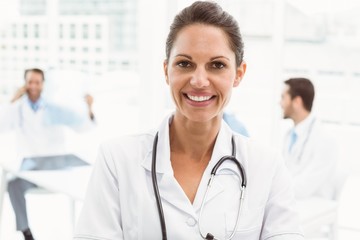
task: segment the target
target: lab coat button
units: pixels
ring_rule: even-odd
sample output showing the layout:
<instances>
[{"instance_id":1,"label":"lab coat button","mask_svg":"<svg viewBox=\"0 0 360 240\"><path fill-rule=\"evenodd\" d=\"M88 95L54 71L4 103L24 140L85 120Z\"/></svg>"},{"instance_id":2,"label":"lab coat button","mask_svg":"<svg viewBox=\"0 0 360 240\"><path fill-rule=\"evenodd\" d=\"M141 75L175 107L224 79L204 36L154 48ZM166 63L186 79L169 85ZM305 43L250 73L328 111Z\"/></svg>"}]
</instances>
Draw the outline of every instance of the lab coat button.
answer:
<instances>
[{"instance_id":1,"label":"lab coat button","mask_svg":"<svg viewBox=\"0 0 360 240\"><path fill-rule=\"evenodd\" d=\"M187 222L188 226L191 226L192 227L196 225L196 220L193 218L188 218Z\"/></svg>"}]
</instances>

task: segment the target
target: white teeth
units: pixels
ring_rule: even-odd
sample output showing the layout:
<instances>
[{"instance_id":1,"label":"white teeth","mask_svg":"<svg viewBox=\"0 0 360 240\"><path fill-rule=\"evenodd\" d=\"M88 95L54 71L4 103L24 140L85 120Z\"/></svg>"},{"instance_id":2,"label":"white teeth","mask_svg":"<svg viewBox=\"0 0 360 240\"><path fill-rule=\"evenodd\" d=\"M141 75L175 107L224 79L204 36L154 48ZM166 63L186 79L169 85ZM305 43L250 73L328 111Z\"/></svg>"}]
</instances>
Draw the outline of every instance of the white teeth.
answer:
<instances>
[{"instance_id":1,"label":"white teeth","mask_svg":"<svg viewBox=\"0 0 360 240\"><path fill-rule=\"evenodd\" d=\"M200 102L209 100L211 97L212 96L195 96L187 95L189 98L190 99L197 102Z\"/></svg>"}]
</instances>

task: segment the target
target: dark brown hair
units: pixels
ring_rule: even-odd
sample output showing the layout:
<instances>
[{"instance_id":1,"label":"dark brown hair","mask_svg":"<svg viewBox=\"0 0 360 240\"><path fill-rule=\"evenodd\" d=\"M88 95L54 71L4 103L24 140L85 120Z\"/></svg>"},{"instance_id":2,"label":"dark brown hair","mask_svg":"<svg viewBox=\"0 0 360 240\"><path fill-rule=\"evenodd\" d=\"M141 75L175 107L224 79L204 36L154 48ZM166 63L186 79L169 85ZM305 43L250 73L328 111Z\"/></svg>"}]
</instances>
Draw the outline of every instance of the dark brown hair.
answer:
<instances>
[{"instance_id":1,"label":"dark brown hair","mask_svg":"<svg viewBox=\"0 0 360 240\"><path fill-rule=\"evenodd\" d=\"M222 10L222 9L218 4L213 2L209 2L197 1L188 7L184 8L180 13L176 15L170 28L166 43L166 60L169 59L171 50L178 34L180 30L187 26L198 23L214 26L220 28L225 32L228 37L230 48L234 51L236 59L236 65L239 67L243 60L244 50L244 46L238 24L236 20L228 13Z\"/></svg>"},{"instance_id":2,"label":"dark brown hair","mask_svg":"<svg viewBox=\"0 0 360 240\"><path fill-rule=\"evenodd\" d=\"M291 97L291 99L293 99L298 96L301 97L305 109L310 112L312 108L315 92L314 87L312 83L309 79L305 78L291 78L285 81L285 82L289 87L289 93Z\"/></svg>"},{"instance_id":3,"label":"dark brown hair","mask_svg":"<svg viewBox=\"0 0 360 240\"><path fill-rule=\"evenodd\" d=\"M33 72L38 73L42 75L42 79L43 81L45 80L44 75L44 74L43 70L36 68L32 68L30 69L26 69L24 73L24 78L26 81L26 76L28 72Z\"/></svg>"}]
</instances>

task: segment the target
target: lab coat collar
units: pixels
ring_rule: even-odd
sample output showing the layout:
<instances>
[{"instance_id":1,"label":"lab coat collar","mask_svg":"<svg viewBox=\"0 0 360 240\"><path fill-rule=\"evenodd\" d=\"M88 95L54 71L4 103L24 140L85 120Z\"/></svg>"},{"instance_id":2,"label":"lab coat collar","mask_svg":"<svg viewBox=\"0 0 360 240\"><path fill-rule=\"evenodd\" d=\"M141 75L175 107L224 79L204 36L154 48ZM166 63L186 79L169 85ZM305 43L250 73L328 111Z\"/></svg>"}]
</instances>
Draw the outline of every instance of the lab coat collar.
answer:
<instances>
[{"instance_id":1,"label":"lab coat collar","mask_svg":"<svg viewBox=\"0 0 360 240\"><path fill-rule=\"evenodd\" d=\"M313 114L309 114L304 120L299 123L294 127L294 132L295 130L296 135L300 137L301 136L306 135L310 126L315 120L315 116Z\"/></svg>"},{"instance_id":2,"label":"lab coat collar","mask_svg":"<svg viewBox=\"0 0 360 240\"><path fill-rule=\"evenodd\" d=\"M165 119L160 125L158 132L158 142L157 146L156 167L156 173L166 173L173 174L173 171L170 160L170 148L169 131L169 127L173 118L172 114ZM223 120L217 137L211 159L205 173L210 175L211 170L219 160L221 158L227 155L231 155L232 151L232 145L231 141L233 134L232 130L229 127ZM146 156L142 164L143 167L151 172L152 156L152 146L151 149ZM219 169L228 168L237 172L237 168L235 164L224 162ZM156 132L152 133L155 138ZM236 150L237 157L239 157L239 154Z\"/></svg>"},{"instance_id":3,"label":"lab coat collar","mask_svg":"<svg viewBox=\"0 0 360 240\"><path fill-rule=\"evenodd\" d=\"M207 185L212 169L222 156L231 155L232 151L232 145L231 141L233 133L227 124L223 121L215 143L211 159L204 173L195 198L193 206L191 205L190 201L187 202L182 199L187 198L180 186L177 182L173 175L173 171L170 160L169 126L173 118L172 114L162 122L158 131L159 135L158 141L157 152L156 172L163 175L158 175L158 183L162 198L179 209L191 215L196 218L197 214L199 211L206 189ZM211 189L208 194L205 204L210 201L223 191L224 188L219 181L214 180ZM234 173L240 177L240 175L236 165L229 161L227 161L222 164L218 170L219 175L223 169L227 169ZM152 155L152 146L151 149L143 161L142 165L146 170L151 171ZM174 191L174 186L178 187L178 191ZM239 152L237 151L237 157L239 160ZM155 136L156 132L152 134ZM240 149L238 146L236 150Z\"/></svg>"},{"instance_id":4,"label":"lab coat collar","mask_svg":"<svg viewBox=\"0 0 360 240\"><path fill-rule=\"evenodd\" d=\"M231 156L232 154L232 141L233 133L229 126L223 121L222 122L221 127L217 137L211 159L207 168L208 171L209 169L209 173L210 175L212 169L221 158L225 156ZM218 170L220 170L224 168L228 168L233 169L233 165L236 167L237 166L227 161L222 164ZM235 152L237 155L237 152L235 148Z\"/></svg>"},{"instance_id":5,"label":"lab coat collar","mask_svg":"<svg viewBox=\"0 0 360 240\"><path fill-rule=\"evenodd\" d=\"M38 107L42 107L44 106L44 102L45 102L43 98L43 97L40 96L38 100L36 102L32 102L28 96L27 94L26 97L25 97L29 105L34 104L40 106Z\"/></svg>"},{"instance_id":6,"label":"lab coat collar","mask_svg":"<svg viewBox=\"0 0 360 240\"><path fill-rule=\"evenodd\" d=\"M161 198L165 201L182 211L190 215L196 219L197 217L193 208L190 202L178 183L175 178L173 172L170 159L170 151L169 130L169 126L173 118L173 115L169 115L161 124L158 130L158 138L156 162L156 166L157 180ZM142 165L147 171L151 172L152 158L153 151L152 153L153 146L151 146L150 150L143 162ZM155 131L152 135L155 137L156 133Z\"/></svg>"},{"instance_id":7,"label":"lab coat collar","mask_svg":"<svg viewBox=\"0 0 360 240\"><path fill-rule=\"evenodd\" d=\"M173 171L170 160L170 148L169 131L169 127L172 121L173 117L173 115L171 115L166 118L163 121L160 125L159 129L158 130L158 139L156 159L156 172L159 173L166 173L173 174ZM151 171L152 160L152 156L153 152L152 153L153 146L151 146L150 150L146 156L142 164L143 167L149 171ZM153 132L152 134L155 138L156 133L157 132Z\"/></svg>"},{"instance_id":8,"label":"lab coat collar","mask_svg":"<svg viewBox=\"0 0 360 240\"><path fill-rule=\"evenodd\" d=\"M208 181L211 175L211 172L213 168L222 157L227 156L231 156L232 152L232 144L231 140L233 136L233 132L227 124L223 120L217 137L211 159L203 175L202 181L199 186L194 203L194 207L198 213L200 210L201 204L206 191ZM205 204L209 202L219 194L224 191L224 186L219 182L215 176L214 180L208 194ZM223 169L229 172L229 171L235 174L240 177L239 171L234 163L230 161L226 161L218 168L217 175L224 173ZM239 157L238 147L235 143L235 151L237 159L240 160Z\"/></svg>"},{"instance_id":9,"label":"lab coat collar","mask_svg":"<svg viewBox=\"0 0 360 240\"><path fill-rule=\"evenodd\" d=\"M33 112L33 110L31 106L32 104L37 105L37 110L44 109L44 108L46 104L45 105L45 100L40 95L40 98L34 103L29 99L28 95L25 95L21 100L21 104L25 106L27 108L32 110ZM37 112L36 110L35 112Z\"/></svg>"}]
</instances>

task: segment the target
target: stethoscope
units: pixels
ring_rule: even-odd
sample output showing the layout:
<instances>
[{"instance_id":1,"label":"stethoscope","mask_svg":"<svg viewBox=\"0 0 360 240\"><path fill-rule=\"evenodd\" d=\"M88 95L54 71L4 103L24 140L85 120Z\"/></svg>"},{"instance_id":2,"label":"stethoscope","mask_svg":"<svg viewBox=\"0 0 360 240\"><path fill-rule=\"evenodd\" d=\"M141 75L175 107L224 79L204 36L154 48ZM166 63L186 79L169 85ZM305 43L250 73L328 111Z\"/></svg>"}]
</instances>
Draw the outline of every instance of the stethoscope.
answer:
<instances>
[{"instance_id":1,"label":"stethoscope","mask_svg":"<svg viewBox=\"0 0 360 240\"><path fill-rule=\"evenodd\" d=\"M236 232L237 226L238 228L239 218L245 194L245 191L247 183L246 174L244 169L241 163L235 158L236 152L236 147L234 138L232 135L232 156L225 156L220 159L212 169L210 178L208 182L206 191L203 199L201 204L198 222L199 233L203 239L210 240L212 239L215 240L215 237L210 233L203 235L200 225L205 202L207 197L208 193L218 169L221 165L225 161L229 160L235 163L240 173L242 179L241 183L240 192L241 190L240 196L238 212L235 225L233 230L231 234L227 240L232 239ZM157 154L158 132L154 139L153 145L152 160L152 165L151 170L153 187L157 205L158 212L160 220L162 235L162 240L167 240L167 234L165 221L164 214L162 206L161 199L157 182L156 171L156 158Z\"/></svg>"}]
</instances>

